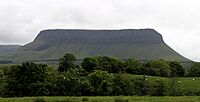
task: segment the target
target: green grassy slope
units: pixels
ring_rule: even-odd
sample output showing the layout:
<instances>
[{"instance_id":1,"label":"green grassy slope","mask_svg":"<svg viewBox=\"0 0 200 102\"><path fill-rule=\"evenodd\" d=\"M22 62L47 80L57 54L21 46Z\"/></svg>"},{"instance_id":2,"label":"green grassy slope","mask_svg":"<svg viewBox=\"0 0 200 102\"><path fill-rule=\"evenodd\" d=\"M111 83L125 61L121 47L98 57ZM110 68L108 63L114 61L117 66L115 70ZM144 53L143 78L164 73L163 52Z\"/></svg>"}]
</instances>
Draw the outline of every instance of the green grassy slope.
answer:
<instances>
[{"instance_id":1,"label":"green grassy slope","mask_svg":"<svg viewBox=\"0 0 200 102\"><path fill-rule=\"evenodd\" d=\"M195 90L193 91L198 90L200 90L200 77L180 77L175 79L177 80L175 81L181 81L180 86L181 89L184 90L192 90L190 91ZM164 77L149 76L146 78L151 81L160 80L164 82L165 84L169 84L170 80L170 78ZM139 78L141 78L144 76L142 75L134 75L126 74L130 77L132 77L137 78L135 77ZM194 79L196 80L193 80Z\"/></svg>"},{"instance_id":2,"label":"green grassy slope","mask_svg":"<svg viewBox=\"0 0 200 102\"><path fill-rule=\"evenodd\" d=\"M58 59L64 55L66 53L71 53L75 55L78 59L82 59L88 56L108 56L120 58L136 58L142 60L162 59L168 60L187 61L189 60L185 58L180 55L166 45L164 44L109 44L111 45L93 44L56 44L52 46L45 50L39 51L24 50L24 51L21 50L17 52L10 58L15 59L15 61L22 60L27 60L31 59L32 60L51 59Z\"/></svg>"}]
</instances>

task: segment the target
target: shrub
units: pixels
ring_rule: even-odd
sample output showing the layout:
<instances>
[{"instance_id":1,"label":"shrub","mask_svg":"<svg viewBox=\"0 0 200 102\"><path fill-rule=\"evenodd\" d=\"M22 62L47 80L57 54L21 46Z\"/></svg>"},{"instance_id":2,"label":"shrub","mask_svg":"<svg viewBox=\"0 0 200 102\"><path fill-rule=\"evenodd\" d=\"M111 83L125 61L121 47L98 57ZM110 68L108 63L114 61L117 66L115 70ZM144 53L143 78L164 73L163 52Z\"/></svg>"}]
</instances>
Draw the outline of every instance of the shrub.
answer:
<instances>
[{"instance_id":1,"label":"shrub","mask_svg":"<svg viewBox=\"0 0 200 102\"><path fill-rule=\"evenodd\" d=\"M114 78L112 74L110 74L106 71L104 71L98 70L88 75L88 79L90 82L92 87L94 88L93 95L101 95L105 96L107 95L111 95L113 88L112 89L113 85L113 78Z\"/></svg>"}]
</instances>

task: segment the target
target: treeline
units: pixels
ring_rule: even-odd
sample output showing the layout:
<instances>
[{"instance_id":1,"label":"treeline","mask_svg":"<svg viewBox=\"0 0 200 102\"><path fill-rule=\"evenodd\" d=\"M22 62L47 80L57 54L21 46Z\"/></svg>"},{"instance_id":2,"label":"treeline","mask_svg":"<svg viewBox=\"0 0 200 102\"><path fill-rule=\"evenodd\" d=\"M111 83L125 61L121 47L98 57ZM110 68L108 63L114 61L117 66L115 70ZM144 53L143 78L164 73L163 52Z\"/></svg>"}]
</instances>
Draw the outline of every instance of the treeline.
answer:
<instances>
[{"instance_id":1,"label":"treeline","mask_svg":"<svg viewBox=\"0 0 200 102\"><path fill-rule=\"evenodd\" d=\"M180 63L172 61L171 62L162 60L151 61L146 63L141 63L134 59L130 59L126 61L123 61L119 59L104 56L102 57L88 57L84 59L80 65L75 65L76 57L71 54L67 54L61 58L58 68L44 64L37 64L29 62L22 63L21 65L14 65L0 70L0 91L1 96L6 97L12 97L35 96L99 96L132 95L150 95L154 96L173 95L184 95L184 93L180 90L179 85L175 79L175 77L190 76L198 76L200 71L200 64L197 63L193 65L187 73L186 72L184 67ZM171 83L166 85L163 81L159 80L151 81L147 80L146 75L156 76L171 77ZM135 74L144 75L144 77L140 78L131 77L129 74ZM192 95L199 95L200 92L192 92L191 96ZM195 75L192 71L195 71Z\"/></svg>"}]
</instances>

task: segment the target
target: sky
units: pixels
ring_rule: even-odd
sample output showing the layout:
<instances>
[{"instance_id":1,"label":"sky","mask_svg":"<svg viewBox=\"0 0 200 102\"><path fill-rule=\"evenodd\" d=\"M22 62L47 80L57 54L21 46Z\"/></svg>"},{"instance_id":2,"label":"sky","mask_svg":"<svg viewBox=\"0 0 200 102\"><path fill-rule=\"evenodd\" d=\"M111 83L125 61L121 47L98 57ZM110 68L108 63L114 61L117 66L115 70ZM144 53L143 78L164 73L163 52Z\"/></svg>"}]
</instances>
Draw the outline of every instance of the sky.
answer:
<instances>
[{"instance_id":1,"label":"sky","mask_svg":"<svg viewBox=\"0 0 200 102\"><path fill-rule=\"evenodd\" d=\"M41 30L48 29L141 29L150 28L154 29L162 35L164 40L169 46L182 55L192 60L196 61L200 61L200 19L200 0L0 0L0 44L6 45L7 44L17 44L24 45L34 40L34 39Z\"/></svg>"}]
</instances>

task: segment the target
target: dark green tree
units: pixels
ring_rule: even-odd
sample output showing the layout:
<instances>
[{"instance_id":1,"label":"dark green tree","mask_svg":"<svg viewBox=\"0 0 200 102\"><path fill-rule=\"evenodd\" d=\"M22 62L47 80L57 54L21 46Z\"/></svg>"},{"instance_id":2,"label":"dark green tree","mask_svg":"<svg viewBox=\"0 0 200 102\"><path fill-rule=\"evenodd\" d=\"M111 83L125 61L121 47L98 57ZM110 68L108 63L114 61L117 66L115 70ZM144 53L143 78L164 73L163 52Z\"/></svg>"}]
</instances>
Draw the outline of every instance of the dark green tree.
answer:
<instances>
[{"instance_id":1,"label":"dark green tree","mask_svg":"<svg viewBox=\"0 0 200 102\"><path fill-rule=\"evenodd\" d=\"M98 60L96 58L86 57L81 64L82 68L83 68L87 71L90 72L98 68L99 64Z\"/></svg>"},{"instance_id":2,"label":"dark green tree","mask_svg":"<svg viewBox=\"0 0 200 102\"><path fill-rule=\"evenodd\" d=\"M149 75L153 75L158 76L169 77L170 75L170 70L171 72L169 64L165 61L163 60L156 60L148 62L145 66L148 68L149 72L148 76Z\"/></svg>"},{"instance_id":3,"label":"dark green tree","mask_svg":"<svg viewBox=\"0 0 200 102\"><path fill-rule=\"evenodd\" d=\"M198 62L194 63L190 69L188 71L188 76L193 77L200 77L200 63L196 63Z\"/></svg>"},{"instance_id":4,"label":"dark green tree","mask_svg":"<svg viewBox=\"0 0 200 102\"><path fill-rule=\"evenodd\" d=\"M111 95L113 90L113 81L114 77L111 73L110 75L107 71L96 70L96 71L88 75L88 79L90 82L94 90L93 93L93 95L103 95L101 96Z\"/></svg>"},{"instance_id":5,"label":"dark green tree","mask_svg":"<svg viewBox=\"0 0 200 102\"><path fill-rule=\"evenodd\" d=\"M124 62L122 60L118 59L105 56L101 57L96 57L96 59L97 59L99 63L99 67L98 68L99 70L108 71L110 73L115 73L124 72L125 71L124 66Z\"/></svg>"},{"instance_id":6,"label":"dark green tree","mask_svg":"<svg viewBox=\"0 0 200 102\"><path fill-rule=\"evenodd\" d=\"M172 61L168 64L170 65L171 73L171 77L181 77L185 75L185 69L180 63L175 61Z\"/></svg>"},{"instance_id":7,"label":"dark green tree","mask_svg":"<svg viewBox=\"0 0 200 102\"><path fill-rule=\"evenodd\" d=\"M112 91L113 95L117 96L115 95L119 96L117 95L128 95L126 96L130 95L134 95L136 94L134 88L135 85L134 84L133 80L134 80L132 76L128 74L123 73L121 74L114 74L113 87L113 93Z\"/></svg>"},{"instance_id":8,"label":"dark green tree","mask_svg":"<svg viewBox=\"0 0 200 102\"><path fill-rule=\"evenodd\" d=\"M66 72L67 70L71 68L75 68L75 64L76 58L73 54L66 53L68 54L66 54L61 58L60 59L58 70L58 71L62 72Z\"/></svg>"},{"instance_id":9,"label":"dark green tree","mask_svg":"<svg viewBox=\"0 0 200 102\"><path fill-rule=\"evenodd\" d=\"M127 73L134 74L141 74L142 70L141 72L141 66L142 66L140 62L138 60L132 59L128 59L125 63L125 69Z\"/></svg>"},{"instance_id":10,"label":"dark green tree","mask_svg":"<svg viewBox=\"0 0 200 102\"><path fill-rule=\"evenodd\" d=\"M36 64L29 62L25 62L27 63L22 63L22 65L16 65L11 67L11 70L6 73L7 83L6 89L5 96L33 96L37 95L33 89L39 85L40 83L44 82L46 75L46 73L47 65L43 64ZM39 91L41 90L36 90Z\"/></svg>"},{"instance_id":11,"label":"dark green tree","mask_svg":"<svg viewBox=\"0 0 200 102\"><path fill-rule=\"evenodd\" d=\"M4 80L4 71L0 69L0 96L2 96L3 92L3 88L5 83Z\"/></svg>"},{"instance_id":12,"label":"dark green tree","mask_svg":"<svg viewBox=\"0 0 200 102\"><path fill-rule=\"evenodd\" d=\"M151 84L149 80L148 80L146 76L142 77L144 78L136 78L133 80L134 86L134 88L136 95L142 96L146 95L150 95L152 92Z\"/></svg>"}]
</instances>

